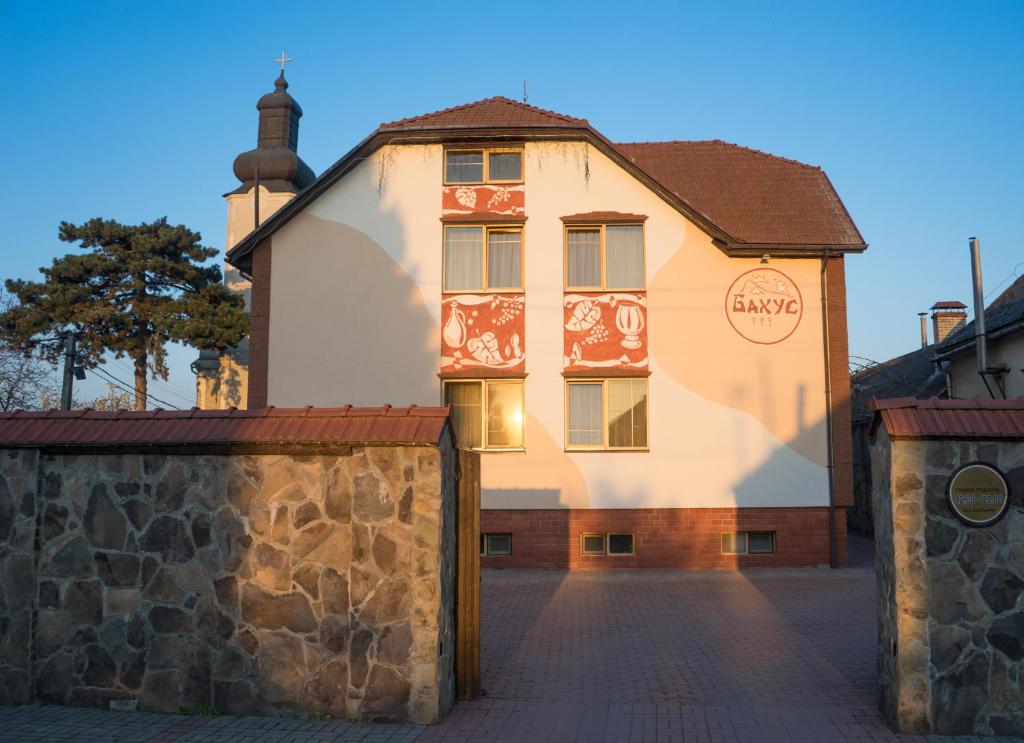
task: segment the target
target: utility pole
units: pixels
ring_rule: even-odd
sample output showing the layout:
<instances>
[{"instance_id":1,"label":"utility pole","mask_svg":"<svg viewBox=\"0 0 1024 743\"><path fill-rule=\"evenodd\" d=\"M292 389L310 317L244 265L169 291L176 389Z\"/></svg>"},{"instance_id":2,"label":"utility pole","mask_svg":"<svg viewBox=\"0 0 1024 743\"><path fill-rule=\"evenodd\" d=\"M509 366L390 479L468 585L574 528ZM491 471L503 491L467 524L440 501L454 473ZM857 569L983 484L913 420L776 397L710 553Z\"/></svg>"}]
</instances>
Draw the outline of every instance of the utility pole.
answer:
<instances>
[{"instance_id":1,"label":"utility pole","mask_svg":"<svg viewBox=\"0 0 1024 743\"><path fill-rule=\"evenodd\" d=\"M76 334L72 331L68 331L65 336L65 345L61 402L61 411L71 411L73 386L75 366Z\"/></svg>"}]
</instances>

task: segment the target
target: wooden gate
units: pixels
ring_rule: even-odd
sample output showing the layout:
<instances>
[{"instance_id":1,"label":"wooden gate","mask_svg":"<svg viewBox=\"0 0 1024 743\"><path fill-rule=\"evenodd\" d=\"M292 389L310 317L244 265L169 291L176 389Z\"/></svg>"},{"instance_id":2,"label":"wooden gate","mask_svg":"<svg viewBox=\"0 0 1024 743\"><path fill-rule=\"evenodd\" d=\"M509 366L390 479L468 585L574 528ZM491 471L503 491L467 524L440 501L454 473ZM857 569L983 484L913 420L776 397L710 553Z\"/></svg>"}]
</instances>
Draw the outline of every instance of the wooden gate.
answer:
<instances>
[{"instance_id":1,"label":"wooden gate","mask_svg":"<svg viewBox=\"0 0 1024 743\"><path fill-rule=\"evenodd\" d=\"M457 536L458 553L456 594L456 682L458 699L474 699L480 694L480 486L480 455L476 452L459 449L459 466L460 474L458 491Z\"/></svg>"}]
</instances>

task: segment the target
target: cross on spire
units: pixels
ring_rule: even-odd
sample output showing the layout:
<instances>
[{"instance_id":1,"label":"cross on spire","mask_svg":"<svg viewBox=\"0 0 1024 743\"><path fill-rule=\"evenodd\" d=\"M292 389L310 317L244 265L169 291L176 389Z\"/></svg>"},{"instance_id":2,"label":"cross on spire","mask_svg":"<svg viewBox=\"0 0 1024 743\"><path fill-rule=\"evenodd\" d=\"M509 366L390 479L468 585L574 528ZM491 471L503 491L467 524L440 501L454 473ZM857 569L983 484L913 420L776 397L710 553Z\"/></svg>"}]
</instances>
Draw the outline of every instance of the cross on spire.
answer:
<instances>
[{"instance_id":1,"label":"cross on spire","mask_svg":"<svg viewBox=\"0 0 1024 743\"><path fill-rule=\"evenodd\" d=\"M285 68L286 63L294 61L294 58L287 57L283 48L282 53L280 58L276 58L272 61L280 63L282 76L283 75Z\"/></svg>"}]
</instances>

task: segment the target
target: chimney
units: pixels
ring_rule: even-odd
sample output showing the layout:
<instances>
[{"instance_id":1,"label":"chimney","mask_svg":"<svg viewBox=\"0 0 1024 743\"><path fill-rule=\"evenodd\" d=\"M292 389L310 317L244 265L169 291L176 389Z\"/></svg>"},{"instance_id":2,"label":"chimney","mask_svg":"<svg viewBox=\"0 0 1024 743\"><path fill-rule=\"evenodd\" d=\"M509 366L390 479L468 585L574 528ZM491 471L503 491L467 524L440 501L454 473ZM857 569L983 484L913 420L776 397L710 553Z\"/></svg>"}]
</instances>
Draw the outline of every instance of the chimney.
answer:
<instances>
[{"instance_id":1,"label":"chimney","mask_svg":"<svg viewBox=\"0 0 1024 743\"><path fill-rule=\"evenodd\" d=\"M940 301L931 306L934 343L939 344L951 334L966 324L967 306L960 301Z\"/></svg>"},{"instance_id":2,"label":"chimney","mask_svg":"<svg viewBox=\"0 0 1024 743\"><path fill-rule=\"evenodd\" d=\"M925 312L918 313L920 325L921 349L927 349L928 345L927 313Z\"/></svg>"}]
</instances>

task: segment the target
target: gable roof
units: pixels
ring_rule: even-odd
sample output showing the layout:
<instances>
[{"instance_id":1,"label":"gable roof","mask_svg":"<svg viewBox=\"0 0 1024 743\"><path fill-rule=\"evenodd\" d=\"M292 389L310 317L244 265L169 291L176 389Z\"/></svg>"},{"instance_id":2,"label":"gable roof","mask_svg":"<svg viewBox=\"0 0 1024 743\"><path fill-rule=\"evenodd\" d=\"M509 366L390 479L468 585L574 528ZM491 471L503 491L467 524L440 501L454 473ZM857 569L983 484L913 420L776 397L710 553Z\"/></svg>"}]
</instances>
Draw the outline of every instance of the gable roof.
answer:
<instances>
[{"instance_id":1,"label":"gable roof","mask_svg":"<svg viewBox=\"0 0 1024 743\"><path fill-rule=\"evenodd\" d=\"M615 144L617 148L645 171L739 241L754 244L834 245L862 245L864 241L824 172L819 168L718 140L631 143Z\"/></svg>"},{"instance_id":2,"label":"gable roof","mask_svg":"<svg viewBox=\"0 0 1024 743\"><path fill-rule=\"evenodd\" d=\"M510 127L537 127L550 126L563 127L567 124L579 126L588 126L586 119L579 119L512 100L502 96L498 96L412 117L380 124L379 129L390 131L443 128Z\"/></svg>"},{"instance_id":3,"label":"gable roof","mask_svg":"<svg viewBox=\"0 0 1024 743\"><path fill-rule=\"evenodd\" d=\"M986 307L985 314L986 336L990 338L997 338L1019 330L1024 331L1024 276L1020 276L992 302ZM975 322L973 320L951 334L934 348L935 359L944 359L950 356L973 348L975 344Z\"/></svg>"},{"instance_id":4,"label":"gable roof","mask_svg":"<svg viewBox=\"0 0 1024 743\"><path fill-rule=\"evenodd\" d=\"M834 254L863 251L867 246L822 169L718 141L614 144L592 127L589 122L501 97L494 97L381 125L227 253L228 261L246 273L251 269L251 251L376 150L387 144L478 143L544 141L583 141L593 145L712 237L715 244L730 256L758 256L768 251L777 256Z\"/></svg>"}]
</instances>

